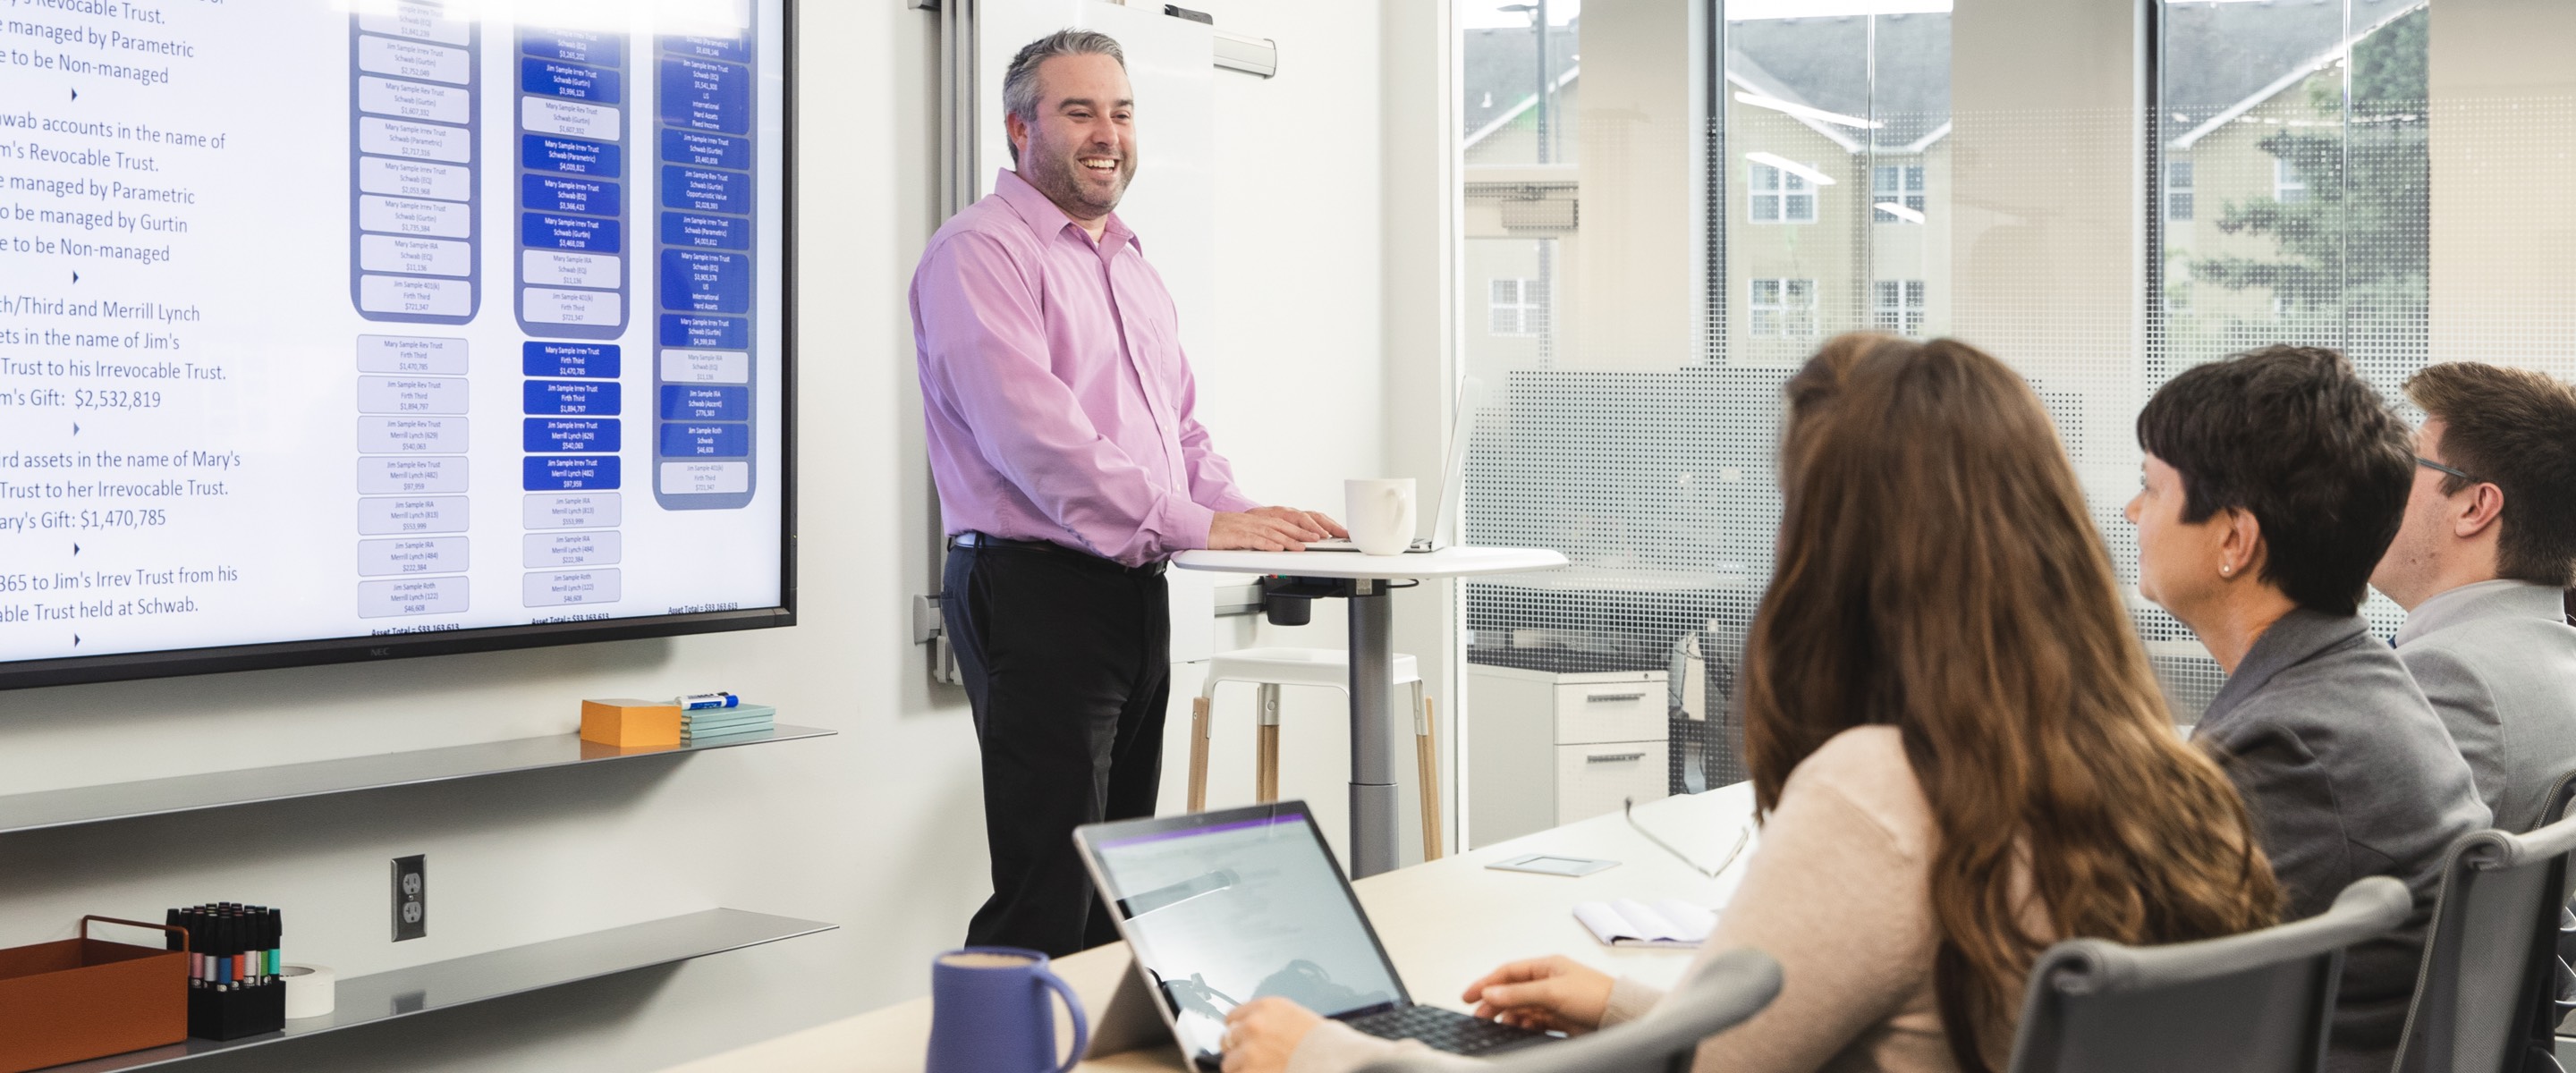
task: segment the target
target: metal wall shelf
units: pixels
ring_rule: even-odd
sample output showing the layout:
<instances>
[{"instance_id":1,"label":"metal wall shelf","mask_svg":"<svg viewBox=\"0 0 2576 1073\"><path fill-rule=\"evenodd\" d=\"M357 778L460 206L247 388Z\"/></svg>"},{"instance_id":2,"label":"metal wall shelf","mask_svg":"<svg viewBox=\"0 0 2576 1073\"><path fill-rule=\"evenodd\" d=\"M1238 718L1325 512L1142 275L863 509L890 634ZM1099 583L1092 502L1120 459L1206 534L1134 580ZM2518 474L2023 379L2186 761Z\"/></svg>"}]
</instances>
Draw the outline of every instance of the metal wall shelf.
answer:
<instances>
[{"instance_id":1,"label":"metal wall shelf","mask_svg":"<svg viewBox=\"0 0 2576 1073\"><path fill-rule=\"evenodd\" d=\"M286 1022L283 1031L221 1042L191 1038L183 1043L48 1068L39 1073L107 1073L166 1065L588 980L835 929L833 924L721 908L344 980L337 985L334 1013Z\"/></svg>"},{"instance_id":2,"label":"metal wall shelf","mask_svg":"<svg viewBox=\"0 0 2576 1073\"><path fill-rule=\"evenodd\" d=\"M0 796L0 835L142 817L543 769L568 767L835 735L834 730L778 724L772 731L738 736L700 745L620 748L587 742L570 733L530 738Z\"/></svg>"}]
</instances>

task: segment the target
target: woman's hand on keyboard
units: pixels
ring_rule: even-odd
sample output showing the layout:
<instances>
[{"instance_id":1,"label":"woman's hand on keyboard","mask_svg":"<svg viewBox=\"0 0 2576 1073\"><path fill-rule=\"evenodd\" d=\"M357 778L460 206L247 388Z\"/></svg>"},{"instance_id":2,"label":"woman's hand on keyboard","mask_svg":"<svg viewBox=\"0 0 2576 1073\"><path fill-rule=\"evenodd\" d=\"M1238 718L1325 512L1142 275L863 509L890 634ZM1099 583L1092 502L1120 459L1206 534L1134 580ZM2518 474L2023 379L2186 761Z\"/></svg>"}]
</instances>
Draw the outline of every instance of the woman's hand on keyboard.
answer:
<instances>
[{"instance_id":1,"label":"woman's hand on keyboard","mask_svg":"<svg viewBox=\"0 0 2576 1073\"><path fill-rule=\"evenodd\" d=\"M1561 956L1509 962L1468 986L1462 995L1464 1001L1476 1003L1475 1017L1496 1018L1506 1023L1533 1030L1581 1033L1598 1028L1604 1015L1615 980L1608 975Z\"/></svg>"},{"instance_id":2,"label":"woman's hand on keyboard","mask_svg":"<svg viewBox=\"0 0 2576 1073\"><path fill-rule=\"evenodd\" d=\"M1278 1073L1286 1068L1289 1060L1308 1033L1322 1022L1320 1016L1284 998L1269 997L1252 1000L1231 1010L1226 1019L1228 1027L1220 1043L1224 1073Z\"/></svg>"}]
</instances>

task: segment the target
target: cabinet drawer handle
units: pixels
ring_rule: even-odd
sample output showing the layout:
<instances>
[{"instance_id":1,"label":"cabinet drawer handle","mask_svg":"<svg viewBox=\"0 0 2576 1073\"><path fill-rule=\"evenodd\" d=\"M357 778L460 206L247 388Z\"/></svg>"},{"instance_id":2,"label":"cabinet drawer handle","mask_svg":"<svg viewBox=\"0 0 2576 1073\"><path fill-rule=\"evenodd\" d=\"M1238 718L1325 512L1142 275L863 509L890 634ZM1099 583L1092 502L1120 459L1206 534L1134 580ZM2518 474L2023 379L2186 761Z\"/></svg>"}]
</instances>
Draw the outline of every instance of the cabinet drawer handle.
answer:
<instances>
[{"instance_id":1,"label":"cabinet drawer handle","mask_svg":"<svg viewBox=\"0 0 2576 1073\"><path fill-rule=\"evenodd\" d=\"M1643 759L1647 755L1643 752L1629 752L1609 754L1587 754L1586 763L1604 763L1634 761Z\"/></svg>"},{"instance_id":2,"label":"cabinet drawer handle","mask_svg":"<svg viewBox=\"0 0 2576 1073\"><path fill-rule=\"evenodd\" d=\"M1643 692L1631 692L1629 693L1603 694L1599 693L1587 694L1586 701L1592 703L1625 702L1641 700L1645 698L1647 694Z\"/></svg>"}]
</instances>

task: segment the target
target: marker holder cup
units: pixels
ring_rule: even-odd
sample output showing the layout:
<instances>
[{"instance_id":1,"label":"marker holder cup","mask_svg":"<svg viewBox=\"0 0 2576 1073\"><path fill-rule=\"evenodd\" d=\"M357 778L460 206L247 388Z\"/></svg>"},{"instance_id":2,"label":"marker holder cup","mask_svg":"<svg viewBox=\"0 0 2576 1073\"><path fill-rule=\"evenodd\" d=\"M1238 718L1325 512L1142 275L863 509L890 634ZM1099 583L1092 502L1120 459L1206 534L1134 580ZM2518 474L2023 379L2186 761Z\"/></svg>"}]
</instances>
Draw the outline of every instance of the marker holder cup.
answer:
<instances>
[{"instance_id":1,"label":"marker holder cup","mask_svg":"<svg viewBox=\"0 0 2576 1073\"><path fill-rule=\"evenodd\" d=\"M224 990L208 987L191 987L188 994L188 1036L199 1038L224 1041L281 1030L285 1018L286 986L282 976L262 985L237 986Z\"/></svg>"}]
</instances>

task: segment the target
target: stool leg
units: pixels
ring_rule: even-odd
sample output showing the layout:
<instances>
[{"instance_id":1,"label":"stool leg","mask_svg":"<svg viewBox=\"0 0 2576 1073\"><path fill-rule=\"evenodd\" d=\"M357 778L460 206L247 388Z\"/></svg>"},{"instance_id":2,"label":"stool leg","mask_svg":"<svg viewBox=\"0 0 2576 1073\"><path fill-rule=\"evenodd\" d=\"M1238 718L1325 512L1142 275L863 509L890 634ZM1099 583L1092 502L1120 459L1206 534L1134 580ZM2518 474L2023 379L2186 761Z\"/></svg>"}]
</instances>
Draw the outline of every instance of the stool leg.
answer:
<instances>
[{"instance_id":1,"label":"stool leg","mask_svg":"<svg viewBox=\"0 0 2576 1073\"><path fill-rule=\"evenodd\" d=\"M1187 811L1194 813L1205 811L1206 782L1210 741L1210 716L1211 701L1207 696L1194 698L1190 751L1190 763L1187 798Z\"/></svg>"},{"instance_id":2,"label":"stool leg","mask_svg":"<svg viewBox=\"0 0 2576 1073\"><path fill-rule=\"evenodd\" d=\"M1280 689L1278 685L1265 683L1260 686L1256 771L1256 802L1269 803L1278 800L1278 774L1280 715Z\"/></svg>"},{"instance_id":3,"label":"stool leg","mask_svg":"<svg viewBox=\"0 0 2576 1073\"><path fill-rule=\"evenodd\" d=\"M1431 701L1423 695L1422 685L1417 682L1414 687L1419 775L1420 810L1423 829L1424 861L1439 860L1443 855L1438 762L1436 746L1436 723Z\"/></svg>"}]
</instances>

